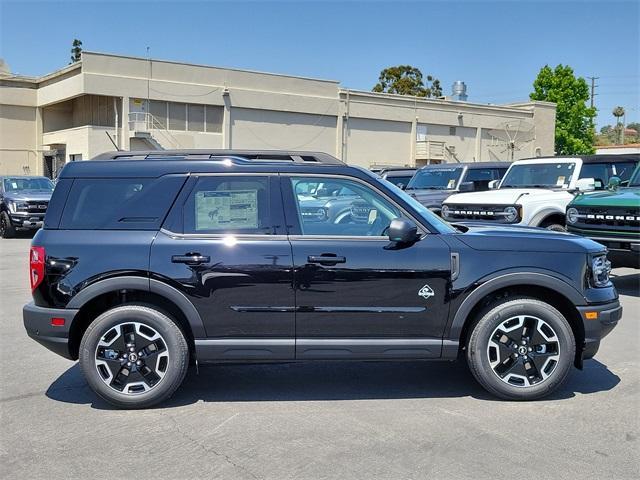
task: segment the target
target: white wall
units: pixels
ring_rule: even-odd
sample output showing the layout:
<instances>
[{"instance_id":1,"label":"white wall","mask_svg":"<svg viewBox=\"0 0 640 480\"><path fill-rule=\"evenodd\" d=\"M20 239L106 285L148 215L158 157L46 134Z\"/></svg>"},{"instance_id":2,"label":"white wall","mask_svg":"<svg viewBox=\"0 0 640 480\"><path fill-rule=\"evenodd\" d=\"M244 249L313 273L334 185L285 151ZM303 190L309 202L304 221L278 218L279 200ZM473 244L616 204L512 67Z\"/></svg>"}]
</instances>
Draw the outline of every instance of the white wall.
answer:
<instances>
[{"instance_id":1,"label":"white wall","mask_svg":"<svg viewBox=\"0 0 640 480\"><path fill-rule=\"evenodd\" d=\"M411 163L411 123L369 119L349 118L347 128L347 138L346 159L348 163L365 167L375 164L382 165L403 165Z\"/></svg>"}]
</instances>

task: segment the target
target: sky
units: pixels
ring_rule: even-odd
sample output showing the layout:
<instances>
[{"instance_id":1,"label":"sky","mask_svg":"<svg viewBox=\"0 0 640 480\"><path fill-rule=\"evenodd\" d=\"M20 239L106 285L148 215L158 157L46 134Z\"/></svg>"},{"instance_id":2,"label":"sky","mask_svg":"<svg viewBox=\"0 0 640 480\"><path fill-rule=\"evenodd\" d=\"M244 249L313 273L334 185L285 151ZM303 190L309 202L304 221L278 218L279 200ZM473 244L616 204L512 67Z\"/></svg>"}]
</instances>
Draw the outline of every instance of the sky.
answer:
<instances>
[{"instance_id":1,"label":"sky","mask_svg":"<svg viewBox=\"0 0 640 480\"><path fill-rule=\"evenodd\" d=\"M41 2L0 0L0 55L15 73L34 76L49 73L68 64L72 39L81 39L86 50L145 57L149 46L151 58L338 80L344 88L370 90L384 67L408 63L441 80L446 95L456 79L467 83L469 101L496 104L526 100L538 70L545 65L569 64L580 77L597 76L595 103L599 110L598 126L615 123L610 111L619 104L627 110L626 122L640 122L640 1L564 1L542 0L531 2L517 0L449 2L421 1L340 1L254 2L126 1Z\"/></svg>"}]
</instances>

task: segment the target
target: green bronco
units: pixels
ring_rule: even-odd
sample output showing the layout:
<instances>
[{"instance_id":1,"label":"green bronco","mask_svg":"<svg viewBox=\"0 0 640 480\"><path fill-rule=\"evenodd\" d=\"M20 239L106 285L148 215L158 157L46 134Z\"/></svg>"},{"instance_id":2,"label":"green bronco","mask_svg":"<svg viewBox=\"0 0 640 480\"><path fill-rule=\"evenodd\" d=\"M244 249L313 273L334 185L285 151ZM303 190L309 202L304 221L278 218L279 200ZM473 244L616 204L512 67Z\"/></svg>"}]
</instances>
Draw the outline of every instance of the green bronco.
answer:
<instances>
[{"instance_id":1,"label":"green bronco","mask_svg":"<svg viewBox=\"0 0 640 480\"><path fill-rule=\"evenodd\" d=\"M588 237L606 246L609 250L609 257L614 267L623 267L640 268L640 166L638 166L628 182L620 182L620 179L615 177L610 180L608 190L595 193L577 195L568 206L566 213L567 230L572 233Z\"/></svg>"}]
</instances>

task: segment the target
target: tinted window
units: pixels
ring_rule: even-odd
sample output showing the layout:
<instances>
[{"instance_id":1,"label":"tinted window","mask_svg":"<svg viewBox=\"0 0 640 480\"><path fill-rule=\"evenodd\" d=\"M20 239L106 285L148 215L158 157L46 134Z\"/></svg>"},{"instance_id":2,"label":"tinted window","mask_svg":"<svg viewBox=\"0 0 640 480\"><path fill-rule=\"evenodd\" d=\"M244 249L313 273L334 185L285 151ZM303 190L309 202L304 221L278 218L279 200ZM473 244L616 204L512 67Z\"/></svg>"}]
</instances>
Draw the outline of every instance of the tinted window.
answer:
<instances>
[{"instance_id":1,"label":"tinted window","mask_svg":"<svg viewBox=\"0 0 640 480\"><path fill-rule=\"evenodd\" d=\"M331 180L333 187L340 191L347 191L352 194L330 197L309 195L309 184L319 184L319 178L291 178L301 230L304 235L361 236L384 236L392 219L402 216L400 210L378 193L369 187L358 182L345 179Z\"/></svg>"},{"instance_id":2,"label":"tinted window","mask_svg":"<svg viewBox=\"0 0 640 480\"><path fill-rule=\"evenodd\" d=\"M474 190L478 191L481 190L487 190L489 183L493 180L500 180L506 170L507 169L484 168L486 169L470 169L467 170L467 174L463 180L465 182L473 182L474 186Z\"/></svg>"},{"instance_id":3,"label":"tinted window","mask_svg":"<svg viewBox=\"0 0 640 480\"><path fill-rule=\"evenodd\" d=\"M407 189L455 189L463 170L462 166L452 168L437 168L439 169L427 168L418 170L409 183Z\"/></svg>"},{"instance_id":4,"label":"tinted window","mask_svg":"<svg viewBox=\"0 0 640 480\"><path fill-rule=\"evenodd\" d=\"M625 181L630 180L636 166L636 162L625 162L623 163L615 163L613 166L614 170L613 174L621 179L621 181Z\"/></svg>"},{"instance_id":5,"label":"tinted window","mask_svg":"<svg viewBox=\"0 0 640 480\"><path fill-rule=\"evenodd\" d=\"M185 176L168 176L157 178L75 179L66 202L60 225L60 229L103 229L126 230L152 230L159 229L168 210L185 180Z\"/></svg>"},{"instance_id":6,"label":"tinted window","mask_svg":"<svg viewBox=\"0 0 640 480\"><path fill-rule=\"evenodd\" d=\"M403 176L395 175L389 175L385 177L386 180L398 186L402 185L405 186L408 184L411 179L413 175L407 175Z\"/></svg>"},{"instance_id":7,"label":"tinted window","mask_svg":"<svg viewBox=\"0 0 640 480\"><path fill-rule=\"evenodd\" d=\"M200 177L183 207L184 233L222 234L227 233L272 234L273 230L270 211L269 178L253 176L247 177L222 176Z\"/></svg>"}]
</instances>

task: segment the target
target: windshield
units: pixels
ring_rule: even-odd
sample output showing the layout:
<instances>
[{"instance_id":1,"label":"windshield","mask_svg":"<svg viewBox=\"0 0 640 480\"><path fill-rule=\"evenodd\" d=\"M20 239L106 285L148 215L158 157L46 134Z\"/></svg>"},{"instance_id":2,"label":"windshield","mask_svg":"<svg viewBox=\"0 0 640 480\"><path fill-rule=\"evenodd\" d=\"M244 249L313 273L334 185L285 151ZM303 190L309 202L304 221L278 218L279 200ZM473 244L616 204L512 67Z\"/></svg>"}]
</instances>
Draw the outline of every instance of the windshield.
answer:
<instances>
[{"instance_id":1,"label":"windshield","mask_svg":"<svg viewBox=\"0 0 640 480\"><path fill-rule=\"evenodd\" d=\"M449 189L455 189L463 170L460 166L456 168L441 168L436 169L428 168L419 170L410 181L407 187L408 190L415 189L436 189L440 190Z\"/></svg>"},{"instance_id":2,"label":"windshield","mask_svg":"<svg viewBox=\"0 0 640 480\"><path fill-rule=\"evenodd\" d=\"M629 183L629 186L634 187L640 187L640 165L635 171L632 176Z\"/></svg>"},{"instance_id":3,"label":"windshield","mask_svg":"<svg viewBox=\"0 0 640 480\"><path fill-rule=\"evenodd\" d=\"M15 177L13 178L4 178L4 192L15 192L28 190L31 191L43 191L52 192L54 189L54 185L50 179L44 177L34 178Z\"/></svg>"},{"instance_id":4,"label":"windshield","mask_svg":"<svg viewBox=\"0 0 640 480\"><path fill-rule=\"evenodd\" d=\"M438 230L439 233L455 233L458 231L449 224L432 212L426 207L392 183L379 177L372 175L378 183L384 183L385 186L403 199L411 208L413 213L425 220L429 224Z\"/></svg>"},{"instance_id":5,"label":"windshield","mask_svg":"<svg viewBox=\"0 0 640 480\"><path fill-rule=\"evenodd\" d=\"M565 189L569 188L575 169L575 163L571 162L560 162L556 163L515 164L510 167L499 188L558 188Z\"/></svg>"}]
</instances>

